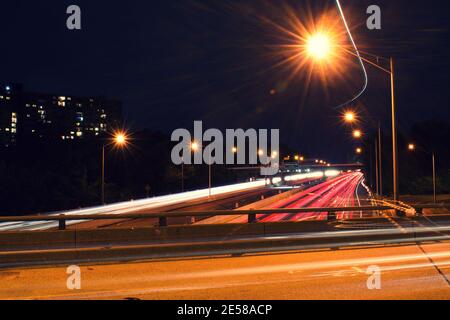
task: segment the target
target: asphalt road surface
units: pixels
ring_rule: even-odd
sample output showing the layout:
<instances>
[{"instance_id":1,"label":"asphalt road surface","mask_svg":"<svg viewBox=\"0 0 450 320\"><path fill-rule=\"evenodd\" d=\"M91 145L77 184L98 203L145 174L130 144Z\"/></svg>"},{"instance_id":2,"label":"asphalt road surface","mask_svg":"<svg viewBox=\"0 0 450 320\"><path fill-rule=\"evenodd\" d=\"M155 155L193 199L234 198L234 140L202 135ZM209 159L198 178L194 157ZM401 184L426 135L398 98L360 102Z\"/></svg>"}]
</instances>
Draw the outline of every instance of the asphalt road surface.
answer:
<instances>
[{"instance_id":1,"label":"asphalt road surface","mask_svg":"<svg viewBox=\"0 0 450 320\"><path fill-rule=\"evenodd\" d=\"M450 299L450 243L431 243L418 245L316 251L283 254L255 255L223 258L213 257L195 259L133 263L120 263L108 265L81 266L81 290L69 290L66 285L68 276L66 272L67 266L46 268L12 269L0 271L0 299L226 299L276 299L299 300L322 299ZM368 283L374 283L367 272L369 267L377 267L380 271L380 289L368 289Z\"/></svg>"}]
</instances>

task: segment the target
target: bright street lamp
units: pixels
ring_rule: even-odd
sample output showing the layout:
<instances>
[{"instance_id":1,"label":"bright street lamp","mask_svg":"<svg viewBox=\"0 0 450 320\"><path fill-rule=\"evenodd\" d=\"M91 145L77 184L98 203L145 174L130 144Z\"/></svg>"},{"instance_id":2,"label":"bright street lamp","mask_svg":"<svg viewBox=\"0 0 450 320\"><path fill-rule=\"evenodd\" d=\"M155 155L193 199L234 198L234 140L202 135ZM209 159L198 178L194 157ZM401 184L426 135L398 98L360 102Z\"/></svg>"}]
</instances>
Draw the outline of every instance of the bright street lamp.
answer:
<instances>
[{"instance_id":1,"label":"bright street lamp","mask_svg":"<svg viewBox=\"0 0 450 320\"><path fill-rule=\"evenodd\" d=\"M356 116L354 112L349 112L351 111L344 113L344 118L345 122L349 123L353 123L356 119Z\"/></svg>"},{"instance_id":2,"label":"bright street lamp","mask_svg":"<svg viewBox=\"0 0 450 320\"><path fill-rule=\"evenodd\" d=\"M341 7L338 1L337 1L340 13L352 41L355 52L343 48L343 50L350 54L356 56L361 61L361 65L364 70L365 77L367 78L367 75L363 61L385 72L390 77L391 101L392 143L393 189L393 196L395 202L399 199L399 188L398 165L397 127L397 114L396 107L395 84L395 77L394 62L393 58L389 58L377 57L377 63L371 61L361 56L361 52L358 50L348 27ZM322 33L314 34L306 40L306 55L313 58L318 61L322 61L332 55L332 51L336 45L332 43L331 38L329 35ZM378 64L379 59L387 60L390 64L390 68L385 68ZM349 113L347 118L346 116L346 120L351 122L355 119ZM362 92L357 96L352 101L356 100L362 93ZM363 87L366 88L367 84Z\"/></svg>"},{"instance_id":3,"label":"bright street lamp","mask_svg":"<svg viewBox=\"0 0 450 320\"><path fill-rule=\"evenodd\" d=\"M332 42L330 38L327 34L323 33L318 33L310 36L307 40L306 47L308 55L316 60L320 61L326 59L330 56L332 47Z\"/></svg>"}]
</instances>

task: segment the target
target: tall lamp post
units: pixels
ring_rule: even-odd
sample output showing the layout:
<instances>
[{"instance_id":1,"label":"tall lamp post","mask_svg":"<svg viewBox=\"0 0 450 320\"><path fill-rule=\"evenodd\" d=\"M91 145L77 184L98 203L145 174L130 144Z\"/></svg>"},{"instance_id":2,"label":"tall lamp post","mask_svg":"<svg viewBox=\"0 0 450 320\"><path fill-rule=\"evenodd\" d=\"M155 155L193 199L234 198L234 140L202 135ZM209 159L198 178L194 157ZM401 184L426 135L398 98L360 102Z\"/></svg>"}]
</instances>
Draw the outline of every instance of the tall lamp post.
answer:
<instances>
[{"instance_id":1,"label":"tall lamp post","mask_svg":"<svg viewBox=\"0 0 450 320\"><path fill-rule=\"evenodd\" d=\"M399 186L398 163L397 121L396 98L395 93L395 71L394 62L393 58L386 59L388 58L377 57L377 62L380 58L389 61L390 68L389 70L365 58L361 57L362 60L382 71L386 73L390 76L391 92L391 112L392 134L392 156L393 178L393 195L394 201L399 201ZM378 155L379 159L381 159L381 127L379 126L378 134L379 136L379 145L380 151Z\"/></svg>"},{"instance_id":2,"label":"tall lamp post","mask_svg":"<svg viewBox=\"0 0 450 320\"><path fill-rule=\"evenodd\" d=\"M105 202L105 168L106 148L108 144L103 143L102 148L102 152L101 173L101 202L104 206ZM128 139L125 133L121 132L116 132L113 137L112 143L116 146L119 147L123 147L127 144L128 140Z\"/></svg>"},{"instance_id":3,"label":"tall lamp post","mask_svg":"<svg viewBox=\"0 0 450 320\"><path fill-rule=\"evenodd\" d=\"M208 198L211 199L212 193L212 168L210 159L209 157L208 172L208 190L209 188ZM204 146L199 145L196 141L195 141L191 143L191 150L194 152L202 151ZM210 157L210 154L209 155Z\"/></svg>"},{"instance_id":4,"label":"tall lamp post","mask_svg":"<svg viewBox=\"0 0 450 320\"><path fill-rule=\"evenodd\" d=\"M377 56L377 62L381 59L389 61L390 69L386 69L380 65L365 58L360 55L353 52L342 47L343 50L348 53L355 56L369 64L386 73L390 76L391 96L391 106L392 128L392 145L393 155L392 159L393 173L393 195L394 201L399 201L399 189L398 166L398 157L397 134L396 102L395 91L395 70L393 57L389 59ZM307 49L306 51L309 56L320 62L327 59L333 53L331 52L336 46L331 45L332 43L331 39L326 39L326 35L320 33L321 41L314 41L319 35L312 36L306 44Z\"/></svg>"},{"instance_id":5,"label":"tall lamp post","mask_svg":"<svg viewBox=\"0 0 450 320\"><path fill-rule=\"evenodd\" d=\"M435 152L429 152L423 149L420 150L425 153L430 155L431 153L432 162L432 177L433 183L432 181L433 187L433 203L436 204L437 202L437 186L436 167L436 159ZM413 144L409 144L408 146L408 150L412 152L415 151L416 151L416 146Z\"/></svg>"}]
</instances>

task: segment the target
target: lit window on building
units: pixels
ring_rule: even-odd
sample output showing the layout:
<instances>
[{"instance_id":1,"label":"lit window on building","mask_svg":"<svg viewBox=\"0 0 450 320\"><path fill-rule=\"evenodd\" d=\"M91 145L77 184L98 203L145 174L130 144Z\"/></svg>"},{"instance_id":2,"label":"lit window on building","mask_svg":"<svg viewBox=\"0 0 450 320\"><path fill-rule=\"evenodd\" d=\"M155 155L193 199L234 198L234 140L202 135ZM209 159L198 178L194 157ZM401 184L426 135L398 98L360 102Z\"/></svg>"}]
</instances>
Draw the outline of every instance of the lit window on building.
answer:
<instances>
[{"instance_id":1,"label":"lit window on building","mask_svg":"<svg viewBox=\"0 0 450 320\"><path fill-rule=\"evenodd\" d=\"M64 96L60 96L58 99L58 106L63 107L67 106L66 105L66 97Z\"/></svg>"},{"instance_id":2,"label":"lit window on building","mask_svg":"<svg viewBox=\"0 0 450 320\"><path fill-rule=\"evenodd\" d=\"M84 121L84 117L83 113L79 112L77 112L76 116L76 120L81 123L82 122Z\"/></svg>"}]
</instances>

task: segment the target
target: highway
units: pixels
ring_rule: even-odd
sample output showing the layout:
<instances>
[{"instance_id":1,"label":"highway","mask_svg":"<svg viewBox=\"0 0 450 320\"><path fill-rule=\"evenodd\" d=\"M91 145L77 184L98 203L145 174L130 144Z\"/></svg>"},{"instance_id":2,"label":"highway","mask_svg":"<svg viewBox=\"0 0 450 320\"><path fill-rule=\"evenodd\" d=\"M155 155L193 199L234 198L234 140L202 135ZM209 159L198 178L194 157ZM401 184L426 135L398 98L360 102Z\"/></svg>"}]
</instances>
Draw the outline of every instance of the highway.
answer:
<instances>
[{"instance_id":1,"label":"highway","mask_svg":"<svg viewBox=\"0 0 450 320\"><path fill-rule=\"evenodd\" d=\"M66 286L67 277L66 270L67 266L43 268L19 268L0 271L0 299L189 299L278 299L301 300L324 299L450 299L450 244L446 242L434 243L349 249L312 251L239 256L235 257L212 257L192 259L126 263L103 265L90 264L81 267L81 290L69 290ZM370 266L377 266L380 270L381 289L369 290L367 284L370 274L366 272Z\"/></svg>"},{"instance_id":2,"label":"highway","mask_svg":"<svg viewBox=\"0 0 450 320\"><path fill-rule=\"evenodd\" d=\"M296 208L319 207L336 207L359 206L363 205L360 196L367 191L362 186L364 178L363 173L357 172L343 174L336 177L327 179L327 181L309 188L290 197L270 204L267 208L274 209L283 208L287 208L291 209ZM293 215L261 215L257 216L258 221L263 222L294 221L317 220L325 220L328 214L324 212L322 213L305 213ZM245 223L248 218L247 216L240 215L228 217L215 217L199 222L200 224L221 223ZM356 214L353 212L345 212L338 215L338 218L351 218ZM367 192L364 197L367 198Z\"/></svg>"},{"instance_id":3,"label":"highway","mask_svg":"<svg viewBox=\"0 0 450 320\"><path fill-rule=\"evenodd\" d=\"M24 267L13 264L0 269L0 299L172 299L193 300L197 299L216 300L277 299L300 300L335 299L450 299L450 246L447 220L426 218L419 221L385 218L373 222L363 219L353 225L351 218L359 217L359 212L345 212L337 216L342 220L335 231L304 231L288 236L276 235L259 240L268 242L267 250L242 250L237 253L207 250L195 255L146 257L132 254L146 251L145 244L100 244L96 247L90 244L84 248L53 250L33 250L29 252L47 257L59 252L70 254L70 262L53 262L45 267ZM365 185L363 173L357 172L337 174L330 173L321 175L322 181L269 204L270 208L326 207L330 206L343 207L365 205L370 192ZM208 203L198 199L185 202L177 202L173 210L183 209L213 208L232 205L233 201L251 201L260 199L261 194L277 192L261 186L240 192L227 194ZM326 213L303 213L278 215L258 215L257 220L264 223L293 221L326 220ZM414 233L401 241L352 240L350 235L372 234L378 239L385 233L407 234L412 227ZM78 264L80 260L82 290L71 290L67 288L67 266ZM248 217L238 215L229 217L216 217L197 222L199 224L247 222ZM117 227L133 229L135 225L151 224L151 219L140 219L125 221L119 219L111 224ZM380 270L381 289L368 289L369 267ZM133 258L126 260L124 255L105 260L97 259L100 252L106 252L113 249ZM299 184L318 178L299 175L291 179ZM207 248L219 244L222 250L224 238L208 239ZM78 253L94 252L96 259L79 259ZM327 237L333 237L340 233L346 235L340 240L327 241ZM84 228L99 227L98 222L85 222ZM424 238L416 236L422 229L431 233ZM317 241L307 240L307 236L323 238L318 246ZM287 249L274 245L286 241ZM22 253L18 252L3 252L4 256ZM242 242L259 239L235 239ZM148 210L139 206L132 210ZM169 244L162 242L165 246L182 244ZM82 229L84 224L76 225Z\"/></svg>"},{"instance_id":4,"label":"highway","mask_svg":"<svg viewBox=\"0 0 450 320\"><path fill-rule=\"evenodd\" d=\"M227 208L233 208L236 203L246 204L250 201L255 201L259 200L261 196L268 196L272 195L278 191L268 187L271 181L263 179L251 182L212 188L211 191L211 197L209 197L209 189L200 190L139 200L82 209L63 211L50 214L51 215L73 215L80 216L80 220L68 222L67 226L76 226L76 228L93 228L111 226L134 226L143 223L150 225L155 224L156 219L139 219L128 223L119 218L121 214L140 213L168 212L182 209L185 211L208 210L217 210ZM39 221L37 222L16 222L0 223L0 232L5 231L38 231L54 229L58 227L58 223L52 222ZM295 180L292 183L293 185L320 179L326 174L322 171L315 171L315 172L300 174L295 176ZM97 221L95 222L82 220L83 216L94 214L108 214L117 215L118 219L114 221L103 222ZM184 220L180 222L184 224L188 221ZM280 180L280 178L273 178ZM178 223L181 221L174 221Z\"/></svg>"},{"instance_id":5,"label":"highway","mask_svg":"<svg viewBox=\"0 0 450 320\"><path fill-rule=\"evenodd\" d=\"M72 215L79 215L81 220L83 216L83 215L102 214L111 214L118 215L122 214L156 210L164 210L173 206L182 204L185 207L189 202L198 201L204 201L208 199L209 191L207 188L202 190L192 191L183 193L163 196L133 201L119 203L82 209L71 210L52 213L54 215L59 215L63 214ZM266 187L266 180L255 181L227 186L212 188L211 193L212 197L228 196L239 192L244 193L252 192L256 190L260 191ZM16 222L12 223L0 223L0 231L31 231L46 230L58 227L58 224L53 222ZM80 220L67 223L70 225L75 225L85 221Z\"/></svg>"}]
</instances>

